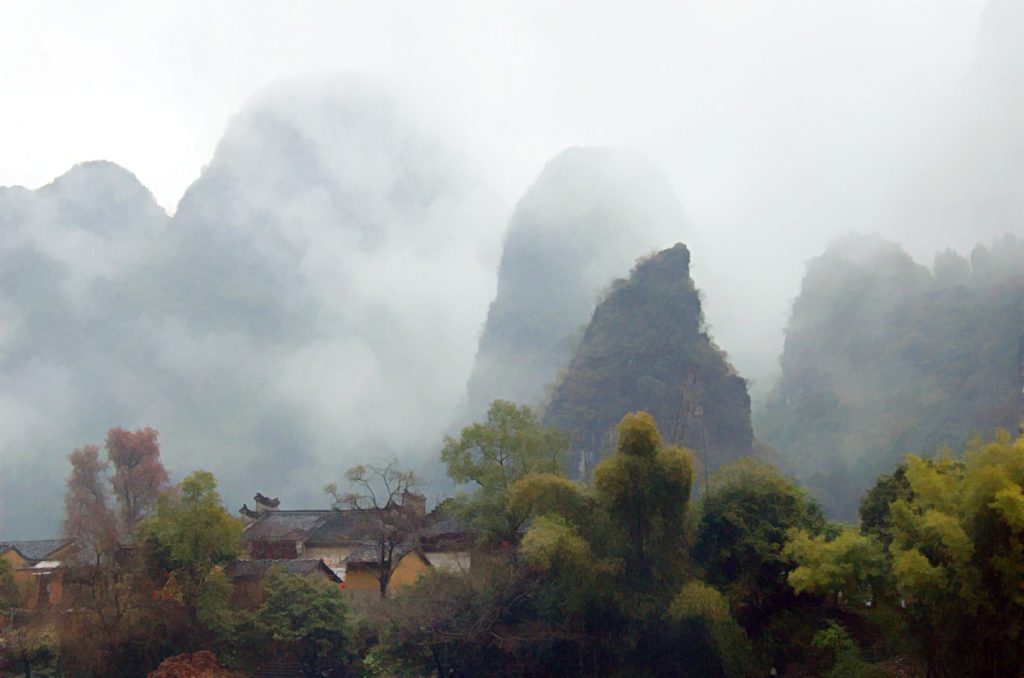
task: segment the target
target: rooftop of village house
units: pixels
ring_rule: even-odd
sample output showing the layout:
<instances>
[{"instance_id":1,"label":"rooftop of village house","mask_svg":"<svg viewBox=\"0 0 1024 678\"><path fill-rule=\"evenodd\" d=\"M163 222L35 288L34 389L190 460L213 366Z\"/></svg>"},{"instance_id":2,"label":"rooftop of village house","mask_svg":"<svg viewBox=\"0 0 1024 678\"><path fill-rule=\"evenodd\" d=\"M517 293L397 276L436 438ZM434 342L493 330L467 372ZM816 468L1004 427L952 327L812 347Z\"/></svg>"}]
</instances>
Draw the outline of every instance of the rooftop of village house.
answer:
<instances>
[{"instance_id":1,"label":"rooftop of village house","mask_svg":"<svg viewBox=\"0 0 1024 678\"><path fill-rule=\"evenodd\" d=\"M249 578L260 579L268 573L273 567L280 567L291 574L298 576L304 576L320 570L332 580L340 583L341 579L331 568L326 565L322 559L265 559L261 560L237 560L227 568L226 574L232 578Z\"/></svg>"},{"instance_id":2,"label":"rooftop of village house","mask_svg":"<svg viewBox=\"0 0 1024 678\"><path fill-rule=\"evenodd\" d=\"M72 542L68 539L45 539L43 540L19 541L0 541L0 553L10 550L15 550L26 560L34 563L47 560L47 557L66 547Z\"/></svg>"},{"instance_id":3,"label":"rooftop of village house","mask_svg":"<svg viewBox=\"0 0 1024 678\"><path fill-rule=\"evenodd\" d=\"M379 526L378 519L379 511L356 509L280 509L280 500L274 499L272 505L267 503L264 495L258 492L254 498L258 507L268 507L263 510L253 511L244 504L239 513L250 520L244 531L244 538L249 542L300 541L305 542L307 546L328 545L344 542L356 542L372 540ZM410 536L412 541L423 543L433 543L458 540L466 535L466 525L456 517L434 510L424 516L425 498L411 493L403 497L403 503L386 507L381 511L396 508L407 508L422 515L422 525Z\"/></svg>"}]
</instances>

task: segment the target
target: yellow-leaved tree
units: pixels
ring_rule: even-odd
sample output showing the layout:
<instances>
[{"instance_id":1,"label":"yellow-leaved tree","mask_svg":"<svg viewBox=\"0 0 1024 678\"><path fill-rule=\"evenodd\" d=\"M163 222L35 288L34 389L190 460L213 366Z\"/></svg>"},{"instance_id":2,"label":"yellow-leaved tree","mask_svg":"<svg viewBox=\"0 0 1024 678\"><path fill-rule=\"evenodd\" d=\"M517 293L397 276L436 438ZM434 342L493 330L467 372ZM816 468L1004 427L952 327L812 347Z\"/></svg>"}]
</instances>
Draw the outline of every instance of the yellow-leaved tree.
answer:
<instances>
[{"instance_id":1,"label":"yellow-leaved tree","mask_svg":"<svg viewBox=\"0 0 1024 678\"><path fill-rule=\"evenodd\" d=\"M911 616L910 628L917 636L932 673L940 674L1001 676L1018 675L1024 661L1024 447L1024 437L1014 440L1002 431L993 443L973 443L966 452L963 466L946 457L930 462L910 454L905 472L912 492L911 498L895 500L890 507L893 525L892 566L895 584Z\"/></svg>"}]
</instances>

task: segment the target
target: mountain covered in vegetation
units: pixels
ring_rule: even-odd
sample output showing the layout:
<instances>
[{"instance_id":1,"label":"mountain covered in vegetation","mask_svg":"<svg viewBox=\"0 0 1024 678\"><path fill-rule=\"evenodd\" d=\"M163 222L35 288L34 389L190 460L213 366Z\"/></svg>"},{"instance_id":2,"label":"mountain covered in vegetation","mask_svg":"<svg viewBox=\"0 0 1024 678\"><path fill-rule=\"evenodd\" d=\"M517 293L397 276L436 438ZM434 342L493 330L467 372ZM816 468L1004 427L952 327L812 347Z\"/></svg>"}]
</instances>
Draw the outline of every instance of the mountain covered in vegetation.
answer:
<instances>
[{"instance_id":1,"label":"mountain covered in vegetation","mask_svg":"<svg viewBox=\"0 0 1024 678\"><path fill-rule=\"evenodd\" d=\"M19 187L0 188L0 390L0 523L10 535L48 533L56 526L60 507L41 504L37 497L59 495L66 455L106 422L119 421L137 411L142 391L123 389L130 373L141 379L147 362L138 363L133 341L136 335L122 308L105 302L104 295L126 263L146 254L153 240L168 227L168 216L134 175L109 161L81 163L37 191Z\"/></svg>"},{"instance_id":2,"label":"mountain covered in vegetation","mask_svg":"<svg viewBox=\"0 0 1024 678\"><path fill-rule=\"evenodd\" d=\"M65 457L85 440L95 440L112 425L155 426L167 437L166 457L171 471L200 465L230 478L224 494L238 501L271 480L286 500L306 503L318 498L323 473L368 448L399 456L421 449L424 440L438 440L464 392L479 328L494 285L493 264L478 254L498 230L484 218L491 202L462 157L390 91L356 78L282 82L258 94L231 120L212 158L170 218L133 174L109 162L84 163L40 190L0 188L0 519L8 537L53 533L59 521L55 508L40 508L25 491L52 496L63 485Z\"/></svg>"},{"instance_id":3,"label":"mountain covered in vegetation","mask_svg":"<svg viewBox=\"0 0 1024 678\"><path fill-rule=\"evenodd\" d=\"M681 239L689 228L685 213L661 170L644 157L634 152L602 148L571 148L551 159L520 201L510 221L499 268L497 294L488 311L468 389L468 420L481 417L495 398L537 406L546 401L546 389L569 362L583 329L594 309L600 292L632 265L635 259Z\"/></svg>"},{"instance_id":4,"label":"mountain covered in vegetation","mask_svg":"<svg viewBox=\"0 0 1024 678\"><path fill-rule=\"evenodd\" d=\"M746 384L705 331L700 297L690 276L690 252L685 245L679 244L639 261L628 279L617 280L598 307L566 372L557 385L545 414L545 423L567 431L577 461L581 462L580 475L615 447L614 428L626 413L643 410L650 413L658 423L667 442L694 450L699 464L708 472L727 462L752 452L751 403Z\"/></svg>"},{"instance_id":5,"label":"mountain covered in vegetation","mask_svg":"<svg viewBox=\"0 0 1024 678\"><path fill-rule=\"evenodd\" d=\"M810 262L787 329L780 377L759 420L758 436L774 447L788 469L815 491L833 514L852 518L860 493L907 452L930 452L940 445L961 448L968 437L1002 427L1015 432L1022 416L1022 360L1024 349L1024 243L1009 235L987 246L978 245L968 259L950 250L937 255L933 271L914 262L899 246L874 237L859 236L837 241L823 255Z\"/></svg>"}]
</instances>

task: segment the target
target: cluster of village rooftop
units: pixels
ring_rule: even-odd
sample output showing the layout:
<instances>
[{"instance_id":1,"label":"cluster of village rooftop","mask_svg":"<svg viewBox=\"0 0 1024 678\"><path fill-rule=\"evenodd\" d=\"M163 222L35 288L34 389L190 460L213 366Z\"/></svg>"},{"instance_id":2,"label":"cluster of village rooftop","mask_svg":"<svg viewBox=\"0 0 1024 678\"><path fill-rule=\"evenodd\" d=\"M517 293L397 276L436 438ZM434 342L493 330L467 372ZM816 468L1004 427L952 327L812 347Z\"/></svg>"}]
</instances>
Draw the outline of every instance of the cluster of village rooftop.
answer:
<instances>
[{"instance_id":1,"label":"cluster of village rooftop","mask_svg":"<svg viewBox=\"0 0 1024 678\"><path fill-rule=\"evenodd\" d=\"M402 530L387 537L391 553L390 577L386 592L391 595L414 582L422 574L432 569L466 573L470 568L469 537L460 520L425 511L425 497L410 493L404 494L400 505L377 509L284 510L280 508L280 500L256 493L254 511L244 504L239 514L246 525L244 532L245 553L225 570L233 584L232 603L243 608L258 605L262 599L262 578L276 565L300 577L327 582L346 590L360 603L380 595L380 543L382 523L390 523L384 513L400 510L406 519ZM0 542L0 558L11 563L16 581L31 588L26 608L33 609L62 605L65 565L72 555L74 544L66 539Z\"/></svg>"}]
</instances>

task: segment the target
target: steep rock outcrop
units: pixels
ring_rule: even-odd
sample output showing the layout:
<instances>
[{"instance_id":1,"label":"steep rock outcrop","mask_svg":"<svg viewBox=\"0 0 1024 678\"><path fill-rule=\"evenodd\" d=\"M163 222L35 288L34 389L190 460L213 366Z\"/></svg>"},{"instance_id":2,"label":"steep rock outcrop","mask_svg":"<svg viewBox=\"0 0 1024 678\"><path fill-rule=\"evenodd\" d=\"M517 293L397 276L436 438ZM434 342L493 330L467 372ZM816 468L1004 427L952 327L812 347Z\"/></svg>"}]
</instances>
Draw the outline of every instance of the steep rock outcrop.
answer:
<instances>
[{"instance_id":1,"label":"steep rock outcrop","mask_svg":"<svg viewBox=\"0 0 1024 678\"><path fill-rule=\"evenodd\" d=\"M491 401L498 398L536 406L545 402L546 388L569 362L582 329L592 313L600 291L641 256L681 239L688 227L687 219L664 174L646 158L634 152L602 148L570 148L551 160L520 201L509 224L499 269L497 294L489 310L468 388L468 419L481 418Z\"/></svg>"},{"instance_id":2,"label":"steep rock outcrop","mask_svg":"<svg viewBox=\"0 0 1024 678\"><path fill-rule=\"evenodd\" d=\"M740 378L704 330L700 299L689 273L690 253L686 246L679 244L638 262L628 280L618 280L593 313L593 317L563 379L557 384L544 421L568 432L577 461L582 461L581 475L615 445L611 437L616 425L626 412L645 410L653 415L666 441L692 449L707 472L733 459L749 454L753 445L750 403L746 382Z\"/></svg>"},{"instance_id":3,"label":"steep rock outcrop","mask_svg":"<svg viewBox=\"0 0 1024 678\"><path fill-rule=\"evenodd\" d=\"M787 329L780 377L758 419L757 436L774 447L789 471L815 490L831 514L852 520L860 493L907 452L930 454L942 443L958 449L973 434L991 435L996 426L1016 430L1021 414L1020 344L1024 326L1024 243L1008 235L989 247L977 246L969 260L948 250L937 256L934 273L916 263L897 245L869 236L855 236L835 242L823 255L810 262Z\"/></svg>"}]
</instances>

